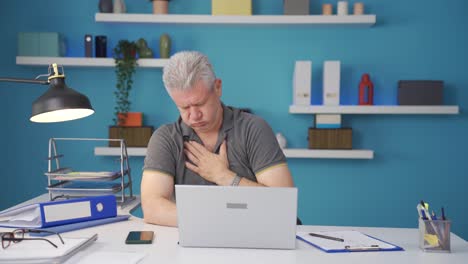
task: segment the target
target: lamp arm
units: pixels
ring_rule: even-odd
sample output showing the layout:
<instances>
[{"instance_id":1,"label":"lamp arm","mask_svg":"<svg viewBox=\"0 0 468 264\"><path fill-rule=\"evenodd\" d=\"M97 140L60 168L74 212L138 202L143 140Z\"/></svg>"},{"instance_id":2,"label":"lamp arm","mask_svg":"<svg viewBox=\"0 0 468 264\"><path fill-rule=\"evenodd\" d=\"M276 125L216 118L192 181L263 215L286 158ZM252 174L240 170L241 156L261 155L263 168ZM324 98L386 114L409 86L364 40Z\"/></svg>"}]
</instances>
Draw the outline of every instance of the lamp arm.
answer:
<instances>
[{"instance_id":1,"label":"lamp arm","mask_svg":"<svg viewBox=\"0 0 468 264\"><path fill-rule=\"evenodd\" d=\"M46 80L28 79L12 78L6 78L0 77L0 82L13 82L24 83L39 84L48 85L50 81Z\"/></svg>"}]
</instances>

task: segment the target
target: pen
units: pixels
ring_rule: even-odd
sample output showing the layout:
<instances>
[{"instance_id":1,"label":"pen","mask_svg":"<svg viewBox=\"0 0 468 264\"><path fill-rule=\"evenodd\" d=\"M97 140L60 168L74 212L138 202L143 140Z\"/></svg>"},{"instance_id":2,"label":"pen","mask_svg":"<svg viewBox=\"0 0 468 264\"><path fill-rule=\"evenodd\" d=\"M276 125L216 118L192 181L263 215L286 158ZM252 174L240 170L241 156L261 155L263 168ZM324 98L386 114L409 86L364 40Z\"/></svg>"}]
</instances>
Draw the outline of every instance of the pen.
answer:
<instances>
[{"instance_id":1,"label":"pen","mask_svg":"<svg viewBox=\"0 0 468 264\"><path fill-rule=\"evenodd\" d=\"M309 233L310 237L311 236L327 239L341 242L344 242L344 239L335 237L328 236L314 233Z\"/></svg>"},{"instance_id":2,"label":"pen","mask_svg":"<svg viewBox=\"0 0 468 264\"><path fill-rule=\"evenodd\" d=\"M423 221L424 220L428 220L428 217L426 215L424 210L422 209L421 208L421 213Z\"/></svg>"},{"instance_id":3,"label":"pen","mask_svg":"<svg viewBox=\"0 0 468 264\"><path fill-rule=\"evenodd\" d=\"M425 210L429 210L429 206L427 202L426 204L422 199L420 202L422 206Z\"/></svg>"},{"instance_id":4,"label":"pen","mask_svg":"<svg viewBox=\"0 0 468 264\"><path fill-rule=\"evenodd\" d=\"M431 216L432 220L437 220L437 218L434 212L435 211L432 211Z\"/></svg>"},{"instance_id":5,"label":"pen","mask_svg":"<svg viewBox=\"0 0 468 264\"><path fill-rule=\"evenodd\" d=\"M363 251L376 250L380 250L380 247L377 245L372 245L370 246L355 247L349 246L345 246L345 249L349 251Z\"/></svg>"},{"instance_id":6,"label":"pen","mask_svg":"<svg viewBox=\"0 0 468 264\"><path fill-rule=\"evenodd\" d=\"M422 212L422 215L424 220L432 220L431 215L429 211L429 207L428 203L426 203L422 200L421 199L421 204L422 210L421 208Z\"/></svg>"},{"instance_id":7,"label":"pen","mask_svg":"<svg viewBox=\"0 0 468 264\"><path fill-rule=\"evenodd\" d=\"M425 210L423 206L420 205L422 204L418 204L417 207L418 213L421 219L426 220L428 220L428 214L427 216Z\"/></svg>"},{"instance_id":8,"label":"pen","mask_svg":"<svg viewBox=\"0 0 468 264\"><path fill-rule=\"evenodd\" d=\"M442 216L442 220L446 220L444 208L443 206L441 209Z\"/></svg>"},{"instance_id":9,"label":"pen","mask_svg":"<svg viewBox=\"0 0 468 264\"><path fill-rule=\"evenodd\" d=\"M421 205L418 203L416 207L417 209L418 214L421 219L423 218L422 212Z\"/></svg>"}]
</instances>

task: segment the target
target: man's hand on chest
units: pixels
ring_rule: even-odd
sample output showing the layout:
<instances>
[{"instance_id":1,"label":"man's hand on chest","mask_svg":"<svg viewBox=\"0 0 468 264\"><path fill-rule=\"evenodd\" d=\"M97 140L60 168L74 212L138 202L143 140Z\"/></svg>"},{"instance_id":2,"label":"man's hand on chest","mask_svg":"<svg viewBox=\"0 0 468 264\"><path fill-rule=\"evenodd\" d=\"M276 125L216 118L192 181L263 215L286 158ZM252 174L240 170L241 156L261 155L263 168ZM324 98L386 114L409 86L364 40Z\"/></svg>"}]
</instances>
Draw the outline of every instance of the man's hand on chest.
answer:
<instances>
[{"instance_id":1,"label":"man's hand on chest","mask_svg":"<svg viewBox=\"0 0 468 264\"><path fill-rule=\"evenodd\" d=\"M226 145L228 144L224 140L220 147L219 154L214 153L195 141L186 141L184 144L184 152L188 160L185 164L187 168L193 171L208 181L221 185L229 185L235 176L235 173L229 170L229 162L227 156Z\"/></svg>"}]
</instances>

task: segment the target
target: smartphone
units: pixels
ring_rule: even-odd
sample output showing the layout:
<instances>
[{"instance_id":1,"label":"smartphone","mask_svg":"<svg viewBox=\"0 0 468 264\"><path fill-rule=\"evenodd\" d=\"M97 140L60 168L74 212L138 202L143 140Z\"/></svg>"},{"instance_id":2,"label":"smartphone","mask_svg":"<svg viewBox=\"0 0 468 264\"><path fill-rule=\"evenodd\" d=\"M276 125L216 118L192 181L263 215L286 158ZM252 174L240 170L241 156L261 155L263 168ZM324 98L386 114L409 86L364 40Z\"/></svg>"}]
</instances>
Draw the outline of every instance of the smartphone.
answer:
<instances>
[{"instance_id":1,"label":"smartphone","mask_svg":"<svg viewBox=\"0 0 468 264\"><path fill-rule=\"evenodd\" d=\"M151 244L153 240L154 234L154 232L152 231L130 231L126 239L125 243L128 244Z\"/></svg>"}]
</instances>

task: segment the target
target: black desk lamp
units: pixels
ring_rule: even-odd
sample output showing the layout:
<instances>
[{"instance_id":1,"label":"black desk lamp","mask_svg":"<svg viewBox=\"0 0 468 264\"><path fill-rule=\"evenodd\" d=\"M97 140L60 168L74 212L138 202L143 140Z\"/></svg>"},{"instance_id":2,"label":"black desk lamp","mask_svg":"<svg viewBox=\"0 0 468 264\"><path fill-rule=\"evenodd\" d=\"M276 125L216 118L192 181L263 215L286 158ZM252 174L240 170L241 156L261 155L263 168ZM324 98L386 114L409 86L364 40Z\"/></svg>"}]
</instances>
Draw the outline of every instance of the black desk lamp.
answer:
<instances>
[{"instance_id":1,"label":"black desk lamp","mask_svg":"<svg viewBox=\"0 0 468 264\"><path fill-rule=\"evenodd\" d=\"M88 98L84 95L75 91L67 86L65 83L65 74L64 76L63 66L60 73L57 65L55 63L49 66L48 80L39 80L39 78L46 75L40 75L34 79L2 78L0 76L0 81L5 82L16 82L49 85L49 89L41 96L33 102L32 109L32 114L30 120L33 122L46 123L67 121L82 118L90 115L94 113L93 109Z\"/></svg>"}]
</instances>

